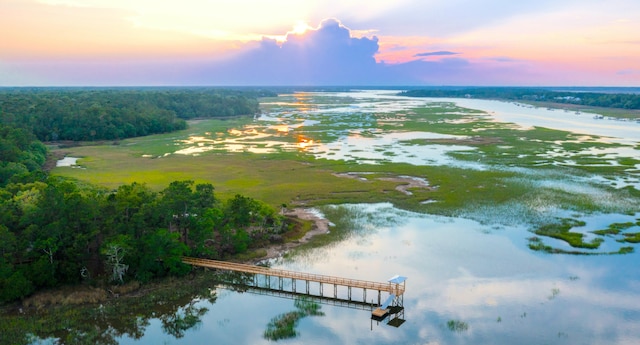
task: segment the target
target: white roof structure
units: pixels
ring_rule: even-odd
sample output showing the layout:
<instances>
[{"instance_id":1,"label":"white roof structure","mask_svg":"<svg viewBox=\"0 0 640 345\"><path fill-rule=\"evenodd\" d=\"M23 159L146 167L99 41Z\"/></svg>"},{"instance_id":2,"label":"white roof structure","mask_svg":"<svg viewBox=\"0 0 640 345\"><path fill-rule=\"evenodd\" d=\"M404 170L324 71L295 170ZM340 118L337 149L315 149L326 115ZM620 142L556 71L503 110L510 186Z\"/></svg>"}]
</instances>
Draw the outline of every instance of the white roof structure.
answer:
<instances>
[{"instance_id":1,"label":"white roof structure","mask_svg":"<svg viewBox=\"0 0 640 345\"><path fill-rule=\"evenodd\" d=\"M388 282L398 284L400 284L406 281L407 277L396 275L394 276L388 280Z\"/></svg>"}]
</instances>

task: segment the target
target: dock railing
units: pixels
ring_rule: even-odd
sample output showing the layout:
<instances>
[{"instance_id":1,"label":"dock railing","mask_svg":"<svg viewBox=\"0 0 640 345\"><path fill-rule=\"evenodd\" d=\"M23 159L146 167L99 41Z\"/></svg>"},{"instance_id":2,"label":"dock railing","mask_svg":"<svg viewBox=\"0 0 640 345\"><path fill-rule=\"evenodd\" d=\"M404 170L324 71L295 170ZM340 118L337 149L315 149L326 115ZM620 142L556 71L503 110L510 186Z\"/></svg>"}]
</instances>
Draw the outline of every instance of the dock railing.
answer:
<instances>
[{"instance_id":1,"label":"dock railing","mask_svg":"<svg viewBox=\"0 0 640 345\"><path fill-rule=\"evenodd\" d=\"M189 265L232 271L276 277L315 282L322 284L331 284L337 286L344 286L369 290L383 291L398 296L403 294L405 289L404 284L397 284L389 282L385 283L361 280L324 275L306 273L288 270L276 269L260 266L214 260L188 257L183 257L182 262Z\"/></svg>"}]
</instances>

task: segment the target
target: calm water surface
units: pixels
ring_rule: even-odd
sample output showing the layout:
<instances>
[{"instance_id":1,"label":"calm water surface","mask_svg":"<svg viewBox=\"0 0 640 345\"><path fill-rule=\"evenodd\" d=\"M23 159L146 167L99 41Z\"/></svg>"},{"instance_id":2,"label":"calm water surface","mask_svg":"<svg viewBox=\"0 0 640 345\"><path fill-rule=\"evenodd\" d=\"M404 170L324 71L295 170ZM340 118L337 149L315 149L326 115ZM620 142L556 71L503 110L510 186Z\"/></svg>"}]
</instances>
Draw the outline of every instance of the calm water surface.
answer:
<instances>
[{"instance_id":1,"label":"calm water surface","mask_svg":"<svg viewBox=\"0 0 640 345\"><path fill-rule=\"evenodd\" d=\"M278 342L288 344L469 344L637 344L640 340L640 278L637 254L621 256L573 256L540 254L527 249L522 228L485 226L469 220L417 214L399 210L385 203L370 205L351 205L358 215L357 230L351 238L328 248L316 249L293 257L292 261L276 261L275 267L382 282L396 274L408 276L404 301L406 322L398 328L370 321L370 312L322 304L323 316L312 316L302 319L298 327L299 337ZM186 332L184 338L176 339L163 333L158 322L152 322L142 339L135 341L123 338L122 344L147 343L192 344L199 343L250 344L269 343L261 336L271 318L295 309L291 300L218 289L217 303L198 302L209 309L199 326ZM451 320L464 322L469 327L463 331L452 331L446 324Z\"/></svg>"},{"instance_id":2,"label":"calm water surface","mask_svg":"<svg viewBox=\"0 0 640 345\"><path fill-rule=\"evenodd\" d=\"M277 342L287 344L640 344L640 254L587 256L551 255L530 251L526 239L532 235L523 226L500 222L479 222L467 219L418 214L399 210L386 203L348 206L357 216L356 228L350 238L331 246L296 254L289 259L274 261L273 267L380 282L398 274L408 277L404 301L406 322L397 328L370 320L370 311L322 304L323 316L307 316L298 323L298 337ZM295 310L293 300L231 291L213 286L218 296L216 302L196 301L196 305L208 308L197 327L187 330L180 339L164 333L159 320L153 320L141 339L119 338L121 344L252 344L271 343L262 336L269 321L280 314ZM593 119L591 115L565 115L560 111L526 108L508 103L474 100L458 100L458 105L484 110L501 122L512 122L524 128L534 125L608 137L613 141L636 145L640 137L640 125L635 123ZM403 98L381 90L342 94L354 101L348 105L307 104L302 113L342 114L404 110L433 100ZM609 220L595 214L588 222L592 227L609 224ZM616 222L635 221L640 214L634 216L616 215ZM393 147L393 137L381 136L387 147ZM635 157L639 150L627 147L625 155ZM450 321L465 325L464 329L450 329ZM279 118L285 114L275 111L265 117ZM446 158L438 158L438 164L449 164ZM350 144L346 141L339 146L348 148ZM430 162L411 162L416 165ZM358 152L363 149L353 144ZM340 94L325 94L332 97Z\"/></svg>"}]
</instances>

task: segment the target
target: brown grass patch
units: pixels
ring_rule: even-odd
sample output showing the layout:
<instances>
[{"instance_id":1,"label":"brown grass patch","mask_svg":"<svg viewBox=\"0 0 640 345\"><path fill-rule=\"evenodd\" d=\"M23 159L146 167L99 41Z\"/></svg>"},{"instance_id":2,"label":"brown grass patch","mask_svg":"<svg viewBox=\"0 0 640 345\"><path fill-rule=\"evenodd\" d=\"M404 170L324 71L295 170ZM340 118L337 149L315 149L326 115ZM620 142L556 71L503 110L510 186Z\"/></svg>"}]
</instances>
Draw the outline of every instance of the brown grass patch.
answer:
<instances>
[{"instance_id":1,"label":"brown grass patch","mask_svg":"<svg viewBox=\"0 0 640 345\"><path fill-rule=\"evenodd\" d=\"M292 216L288 216L288 221L293 225L290 230L283 234L283 238L285 242L290 242L301 239L312 227L312 222L309 220L303 220Z\"/></svg>"},{"instance_id":2,"label":"brown grass patch","mask_svg":"<svg viewBox=\"0 0 640 345\"><path fill-rule=\"evenodd\" d=\"M135 281L133 281L123 285L116 285L109 287L109 291L117 295L124 295L129 294L140 289L141 286L139 282Z\"/></svg>"},{"instance_id":3,"label":"brown grass patch","mask_svg":"<svg viewBox=\"0 0 640 345\"><path fill-rule=\"evenodd\" d=\"M64 287L59 289L39 292L28 298L23 301L23 307L40 309L48 306L57 305L71 305L92 304L104 302L108 299L107 292L103 289L85 286L77 286L73 287Z\"/></svg>"}]
</instances>

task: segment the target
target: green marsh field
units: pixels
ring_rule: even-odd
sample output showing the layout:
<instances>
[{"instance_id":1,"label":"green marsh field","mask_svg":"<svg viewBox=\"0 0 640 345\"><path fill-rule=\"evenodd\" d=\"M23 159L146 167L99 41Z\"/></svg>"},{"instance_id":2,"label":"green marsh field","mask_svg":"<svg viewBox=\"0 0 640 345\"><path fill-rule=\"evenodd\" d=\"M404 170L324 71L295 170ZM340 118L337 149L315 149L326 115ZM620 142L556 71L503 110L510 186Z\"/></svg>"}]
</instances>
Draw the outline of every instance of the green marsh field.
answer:
<instances>
[{"instance_id":1,"label":"green marsh field","mask_svg":"<svg viewBox=\"0 0 640 345\"><path fill-rule=\"evenodd\" d=\"M638 143L596 134L545 127L545 119L537 126L523 127L514 122L498 121L488 112L460 106L442 99L414 99L373 92L357 93L298 93L261 100L262 115L225 120L192 120L184 131L99 144L56 148L56 154L78 158L76 167L55 167L53 174L68 176L114 189L121 185L139 181L158 191L177 179L212 183L218 196L224 199L239 193L264 201L276 207L313 207L332 204L389 202L398 208L422 213L470 218L489 224L524 224L531 230L530 249L583 254L621 253L633 251L632 241L640 231L636 217L640 203L640 157ZM609 214L613 225L631 217L633 225L616 234L590 228L581 218L595 214ZM554 248L554 239L570 243L571 250ZM578 116L557 110L553 116L576 120ZM581 118L591 121L590 115Z\"/></svg>"}]
</instances>

